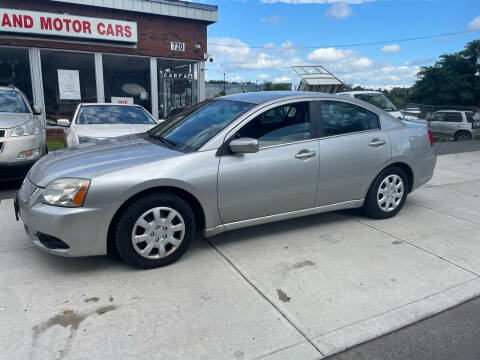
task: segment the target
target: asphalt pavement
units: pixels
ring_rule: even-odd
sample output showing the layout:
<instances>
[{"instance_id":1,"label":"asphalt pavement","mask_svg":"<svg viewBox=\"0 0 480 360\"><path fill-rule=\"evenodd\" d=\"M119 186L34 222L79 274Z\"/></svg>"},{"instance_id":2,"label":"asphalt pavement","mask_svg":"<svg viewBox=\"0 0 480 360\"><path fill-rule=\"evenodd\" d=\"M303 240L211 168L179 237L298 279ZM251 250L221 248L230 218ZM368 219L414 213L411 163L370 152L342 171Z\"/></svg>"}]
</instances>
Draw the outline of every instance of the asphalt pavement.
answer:
<instances>
[{"instance_id":1,"label":"asphalt pavement","mask_svg":"<svg viewBox=\"0 0 480 360\"><path fill-rule=\"evenodd\" d=\"M435 146L438 155L442 155L458 153L467 152L480 151L480 140L474 140L470 141L455 141L435 142Z\"/></svg>"},{"instance_id":2,"label":"asphalt pavement","mask_svg":"<svg viewBox=\"0 0 480 360\"><path fill-rule=\"evenodd\" d=\"M430 318L364 344L342 353L333 356L328 359L335 360L422 360L428 359L441 360L453 360L457 359L466 360L480 360L480 297L472 300Z\"/></svg>"}]
</instances>

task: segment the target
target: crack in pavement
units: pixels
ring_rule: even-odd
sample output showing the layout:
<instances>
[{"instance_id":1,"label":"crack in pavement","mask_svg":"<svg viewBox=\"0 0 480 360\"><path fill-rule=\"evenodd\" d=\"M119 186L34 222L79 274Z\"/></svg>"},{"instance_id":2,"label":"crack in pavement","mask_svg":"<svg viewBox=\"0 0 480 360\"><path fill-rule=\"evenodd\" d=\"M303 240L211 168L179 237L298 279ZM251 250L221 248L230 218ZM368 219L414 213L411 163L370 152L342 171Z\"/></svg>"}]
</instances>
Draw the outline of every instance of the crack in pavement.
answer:
<instances>
[{"instance_id":1,"label":"crack in pavement","mask_svg":"<svg viewBox=\"0 0 480 360\"><path fill-rule=\"evenodd\" d=\"M234 264L232 260L217 248L214 243L207 238L200 236L203 240L213 248L242 278L262 297L292 326L322 357L326 356L307 336L286 314L282 312L280 308L276 306L274 302L267 297L241 270ZM299 344L295 344L291 346L298 345Z\"/></svg>"},{"instance_id":2,"label":"crack in pavement","mask_svg":"<svg viewBox=\"0 0 480 360\"><path fill-rule=\"evenodd\" d=\"M401 241L409 245L429 254L438 258L439 259L444 261L477 277L480 277L480 274L478 274L472 270L466 268L462 266L433 252L425 249L411 242L400 237L378 228L365 222L361 220L345 214L340 214L343 216L373 229L379 232Z\"/></svg>"}]
</instances>

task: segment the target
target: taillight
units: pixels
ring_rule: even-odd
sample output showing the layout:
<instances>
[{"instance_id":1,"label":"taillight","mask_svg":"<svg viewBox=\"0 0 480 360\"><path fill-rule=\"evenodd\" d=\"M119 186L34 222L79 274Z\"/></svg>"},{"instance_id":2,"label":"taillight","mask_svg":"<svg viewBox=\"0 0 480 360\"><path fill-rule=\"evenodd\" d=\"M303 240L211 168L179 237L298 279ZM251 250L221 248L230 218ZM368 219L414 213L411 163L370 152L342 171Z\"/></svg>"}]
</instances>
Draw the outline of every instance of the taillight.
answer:
<instances>
[{"instance_id":1,"label":"taillight","mask_svg":"<svg viewBox=\"0 0 480 360\"><path fill-rule=\"evenodd\" d=\"M428 130L428 136L430 143L431 147L435 146L434 145L433 137L431 132L432 131Z\"/></svg>"}]
</instances>

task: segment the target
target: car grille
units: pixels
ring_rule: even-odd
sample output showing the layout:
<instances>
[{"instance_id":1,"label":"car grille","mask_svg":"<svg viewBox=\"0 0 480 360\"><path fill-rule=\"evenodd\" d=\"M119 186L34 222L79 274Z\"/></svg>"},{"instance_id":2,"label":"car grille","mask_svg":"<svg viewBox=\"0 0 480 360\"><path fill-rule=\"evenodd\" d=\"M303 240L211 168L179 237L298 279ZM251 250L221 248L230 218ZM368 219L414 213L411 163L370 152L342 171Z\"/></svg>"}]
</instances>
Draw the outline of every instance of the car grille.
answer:
<instances>
[{"instance_id":1,"label":"car grille","mask_svg":"<svg viewBox=\"0 0 480 360\"><path fill-rule=\"evenodd\" d=\"M20 189L18 194L21 201L26 202L31 198L34 193L38 188L37 186L36 186L26 177Z\"/></svg>"},{"instance_id":2,"label":"car grille","mask_svg":"<svg viewBox=\"0 0 480 360\"><path fill-rule=\"evenodd\" d=\"M1 130L0 128L0 138L3 137L5 137L5 130Z\"/></svg>"}]
</instances>

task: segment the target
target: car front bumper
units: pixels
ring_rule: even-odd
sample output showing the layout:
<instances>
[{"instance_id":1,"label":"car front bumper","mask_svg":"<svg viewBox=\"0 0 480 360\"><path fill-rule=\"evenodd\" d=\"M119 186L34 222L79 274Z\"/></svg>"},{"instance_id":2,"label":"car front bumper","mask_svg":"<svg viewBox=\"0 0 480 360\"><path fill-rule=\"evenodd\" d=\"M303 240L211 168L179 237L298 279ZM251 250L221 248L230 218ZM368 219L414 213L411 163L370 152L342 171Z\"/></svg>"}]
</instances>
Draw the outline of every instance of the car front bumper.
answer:
<instances>
[{"instance_id":1,"label":"car front bumper","mask_svg":"<svg viewBox=\"0 0 480 360\"><path fill-rule=\"evenodd\" d=\"M46 142L45 133L43 132L37 135L14 137L0 137L0 180L23 178L35 161L45 155L46 151ZM39 156L23 159L17 159L20 152L39 149Z\"/></svg>"},{"instance_id":2,"label":"car front bumper","mask_svg":"<svg viewBox=\"0 0 480 360\"><path fill-rule=\"evenodd\" d=\"M75 208L67 208L48 205L41 202L41 195L44 189L38 188L27 202L23 201L17 192L15 200L15 206L16 212L23 223L28 236L35 245L46 252L57 255L70 257L104 255L107 253L107 241L109 222L105 215L109 211L109 206L92 208L85 207Z\"/></svg>"}]
</instances>

